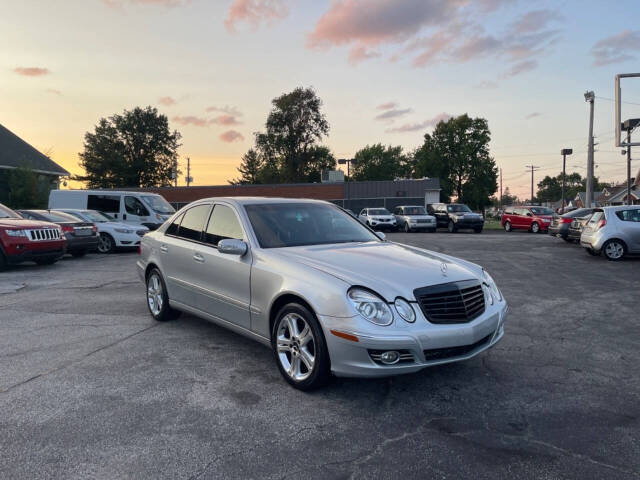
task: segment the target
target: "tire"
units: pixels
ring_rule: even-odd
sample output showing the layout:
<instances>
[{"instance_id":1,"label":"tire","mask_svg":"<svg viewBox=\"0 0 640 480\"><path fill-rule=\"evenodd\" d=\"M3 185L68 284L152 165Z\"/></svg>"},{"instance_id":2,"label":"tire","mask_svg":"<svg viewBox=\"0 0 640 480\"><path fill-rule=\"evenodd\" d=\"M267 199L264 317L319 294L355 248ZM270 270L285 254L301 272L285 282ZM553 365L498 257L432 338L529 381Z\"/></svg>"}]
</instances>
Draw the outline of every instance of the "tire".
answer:
<instances>
[{"instance_id":1,"label":"tire","mask_svg":"<svg viewBox=\"0 0 640 480\"><path fill-rule=\"evenodd\" d=\"M167 321L175 319L180 316L181 312L170 307L167 292L166 285L161 274L157 268L153 268L146 277L146 290L147 306L153 318L158 321Z\"/></svg>"},{"instance_id":2,"label":"tire","mask_svg":"<svg viewBox=\"0 0 640 480\"><path fill-rule=\"evenodd\" d=\"M75 258L79 258L85 256L87 252L86 250L82 250L78 251L74 251L69 253Z\"/></svg>"},{"instance_id":3,"label":"tire","mask_svg":"<svg viewBox=\"0 0 640 480\"><path fill-rule=\"evenodd\" d=\"M531 232L535 234L540 233L541 229L540 230L540 226L537 222L533 222L531 225Z\"/></svg>"},{"instance_id":4,"label":"tire","mask_svg":"<svg viewBox=\"0 0 640 480\"><path fill-rule=\"evenodd\" d=\"M113 238L107 233L101 233L99 234L97 251L100 253L105 254L111 253L115 251L115 242Z\"/></svg>"},{"instance_id":5,"label":"tire","mask_svg":"<svg viewBox=\"0 0 640 480\"><path fill-rule=\"evenodd\" d=\"M39 265L51 265L57 262L58 258L56 257L49 257L47 258L42 258L35 260L35 263Z\"/></svg>"},{"instance_id":6,"label":"tire","mask_svg":"<svg viewBox=\"0 0 640 480\"><path fill-rule=\"evenodd\" d=\"M296 303L291 303L284 306L277 314L271 337L272 348L277 366L284 379L295 388L301 390L311 390L325 385L330 377L330 361L325 339L321 328L314 314L305 307Z\"/></svg>"},{"instance_id":7,"label":"tire","mask_svg":"<svg viewBox=\"0 0 640 480\"><path fill-rule=\"evenodd\" d=\"M610 261L618 261L622 259L626 253L626 245L620 240L616 239L611 239L604 243L602 250L602 254Z\"/></svg>"},{"instance_id":8,"label":"tire","mask_svg":"<svg viewBox=\"0 0 640 480\"><path fill-rule=\"evenodd\" d=\"M5 271L7 267L7 262L3 252L1 250L0 253L0 272Z\"/></svg>"},{"instance_id":9,"label":"tire","mask_svg":"<svg viewBox=\"0 0 640 480\"><path fill-rule=\"evenodd\" d=\"M474 228L474 232L477 234L481 233L483 230L483 228L481 227L479 228Z\"/></svg>"},{"instance_id":10,"label":"tire","mask_svg":"<svg viewBox=\"0 0 640 480\"><path fill-rule=\"evenodd\" d=\"M407 233L411 233L411 228L410 228L408 223L405 223L404 226L404 232Z\"/></svg>"},{"instance_id":11,"label":"tire","mask_svg":"<svg viewBox=\"0 0 640 480\"><path fill-rule=\"evenodd\" d=\"M453 221L450 220L447 227L449 233L456 233L457 231L457 229L453 222Z\"/></svg>"},{"instance_id":12,"label":"tire","mask_svg":"<svg viewBox=\"0 0 640 480\"><path fill-rule=\"evenodd\" d=\"M511 232L512 230L512 226L510 221L506 221L504 225L504 228L506 232Z\"/></svg>"}]
</instances>

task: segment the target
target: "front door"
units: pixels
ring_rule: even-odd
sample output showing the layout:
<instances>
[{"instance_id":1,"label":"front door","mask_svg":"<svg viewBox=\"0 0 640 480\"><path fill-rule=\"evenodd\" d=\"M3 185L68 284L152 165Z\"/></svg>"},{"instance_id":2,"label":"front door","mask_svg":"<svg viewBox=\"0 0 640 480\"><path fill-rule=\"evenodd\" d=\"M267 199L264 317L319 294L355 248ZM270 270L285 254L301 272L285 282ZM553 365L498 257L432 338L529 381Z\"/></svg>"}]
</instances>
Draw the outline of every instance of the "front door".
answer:
<instances>
[{"instance_id":1,"label":"front door","mask_svg":"<svg viewBox=\"0 0 640 480\"><path fill-rule=\"evenodd\" d=\"M227 254L219 252L217 246L219 241L223 239L236 239L247 240L235 211L229 204L216 203L205 228L201 244L195 250L200 259L198 264L194 266L195 282L198 288L198 308L209 314L237 325L246 329L250 329L250 287L251 251L242 256Z\"/></svg>"},{"instance_id":2,"label":"front door","mask_svg":"<svg viewBox=\"0 0 640 480\"><path fill-rule=\"evenodd\" d=\"M152 223L151 211L135 196L129 195L123 196L122 222L138 225L142 225Z\"/></svg>"}]
</instances>

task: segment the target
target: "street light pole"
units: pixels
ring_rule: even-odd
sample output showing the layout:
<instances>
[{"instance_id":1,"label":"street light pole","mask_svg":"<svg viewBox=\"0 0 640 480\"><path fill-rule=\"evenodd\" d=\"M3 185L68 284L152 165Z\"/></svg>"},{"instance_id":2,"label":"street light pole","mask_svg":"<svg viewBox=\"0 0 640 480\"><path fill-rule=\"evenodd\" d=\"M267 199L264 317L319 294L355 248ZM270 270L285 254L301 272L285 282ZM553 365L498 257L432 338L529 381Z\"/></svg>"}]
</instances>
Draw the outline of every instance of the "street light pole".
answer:
<instances>
[{"instance_id":1,"label":"street light pole","mask_svg":"<svg viewBox=\"0 0 640 480\"><path fill-rule=\"evenodd\" d=\"M348 203L350 200L350 191L349 184L351 180L350 177L350 166L352 162L355 163L355 159L338 159L338 164L344 165L345 163L347 166L347 183L346 187L347 201ZM346 206L343 208L347 208Z\"/></svg>"},{"instance_id":2,"label":"street light pole","mask_svg":"<svg viewBox=\"0 0 640 480\"><path fill-rule=\"evenodd\" d=\"M566 156L572 154L572 149L562 149L561 154L563 157L562 183L562 213L564 213L565 209L565 193L566 171Z\"/></svg>"},{"instance_id":3,"label":"street light pole","mask_svg":"<svg viewBox=\"0 0 640 480\"><path fill-rule=\"evenodd\" d=\"M587 169L587 178L586 191L585 208L592 208L593 188L594 164L594 140L593 133L594 111L594 103L595 95L593 91L587 91L584 95L585 101L590 104L589 129L588 146Z\"/></svg>"}]
</instances>

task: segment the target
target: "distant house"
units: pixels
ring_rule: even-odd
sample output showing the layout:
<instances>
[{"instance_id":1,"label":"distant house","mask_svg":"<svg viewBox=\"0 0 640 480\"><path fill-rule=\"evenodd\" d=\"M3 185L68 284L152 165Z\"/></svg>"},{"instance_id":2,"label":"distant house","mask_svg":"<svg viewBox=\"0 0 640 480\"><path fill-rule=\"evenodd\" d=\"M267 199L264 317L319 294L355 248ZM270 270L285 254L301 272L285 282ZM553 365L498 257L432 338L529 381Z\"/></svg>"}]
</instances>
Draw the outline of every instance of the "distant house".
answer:
<instances>
[{"instance_id":1,"label":"distant house","mask_svg":"<svg viewBox=\"0 0 640 480\"><path fill-rule=\"evenodd\" d=\"M42 153L0 124L0 203L11 203L12 194L11 187L16 183L11 181L12 173L19 169L28 169L36 175L35 187L38 191L33 193L43 197L47 195L50 189L59 187L61 177L70 176L69 172ZM19 207L22 205L13 205Z\"/></svg>"},{"instance_id":2,"label":"distant house","mask_svg":"<svg viewBox=\"0 0 640 480\"><path fill-rule=\"evenodd\" d=\"M598 199L599 205L604 206L624 205L630 203L634 205L640 205L640 168L635 178L636 179L631 179L631 190L630 194L631 198L631 202L627 202L627 186L626 181L610 188L605 188Z\"/></svg>"},{"instance_id":3,"label":"distant house","mask_svg":"<svg viewBox=\"0 0 640 480\"><path fill-rule=\"evenodd\" d=\"M578 192L578 193L572 203L578 208L584 208L586 204L586 192ZM597 199L601 196L602 192L593 192L592 199L592 205L598 206Z\"/></svg>"}]
</instances>

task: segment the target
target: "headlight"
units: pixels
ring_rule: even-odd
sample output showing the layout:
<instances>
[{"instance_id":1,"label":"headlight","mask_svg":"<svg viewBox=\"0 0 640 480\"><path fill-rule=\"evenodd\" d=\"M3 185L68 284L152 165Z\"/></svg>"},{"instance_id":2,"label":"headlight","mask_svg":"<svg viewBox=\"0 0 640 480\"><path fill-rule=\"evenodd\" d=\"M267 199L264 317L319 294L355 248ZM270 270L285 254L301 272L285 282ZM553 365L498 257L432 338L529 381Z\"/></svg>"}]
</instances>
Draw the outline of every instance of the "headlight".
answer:
<instances>
[{"instance_id":1,"label":"headlight","mask_svg":"<svg viewBox=\"0 0 640 480\"><path fill-rule=\"evenodd\" d=\"M415 312L411 304L402 298L398 297L394 303L396 310L400 316L402 318L406 321L411 323L415 322L416 317Z\"/></svg>"},{"instance_id":2,"label":"headlight","mask_svg":"<svg viewBox=\"0 0 640 480\"><path fill-rule=\"evenodd\" d=\"M5 231L8 236L15 237L25 237L27 236L25 230L15 230L7 229Z\"/></svg>"},{"instance_id":3,"label":"headlight","mask_svg":"<svg viewBox=\"0 0 640 480\"><path fill-rule=\"evenodd\" d=\"M130 234L134 232L133 230L119 228L115 228L114 230L119 233L126 234Z\"/></svg>"},{"instance_id":4,"label":"headlight","mask_svg":"<svg viewBox=\"0 0 640 480\"><path fill-rule=\"evenodd\" d=\"M347 296L350 301L359 314L367 320L375 324L385 326L391 324L393 317L390 307L384 300L372 292L359 288L352 288L347 292Z\"/></svg>"},{"instance_id":5,"label":"headlight","mask_svg":"<svg viewBox=\"0 0 640 480\"><path fill-rule=\"evenodd\" d=\"M489 287L490 292L494 297L498 301L502 301L503 298L501 293L492 277L483 269L483 280L485 284Z\"/></svg>"}]
</instances>

